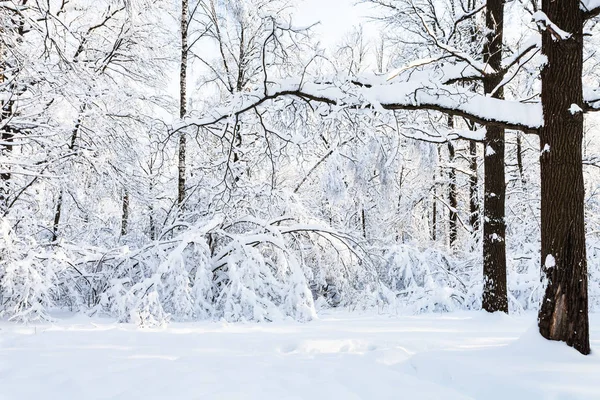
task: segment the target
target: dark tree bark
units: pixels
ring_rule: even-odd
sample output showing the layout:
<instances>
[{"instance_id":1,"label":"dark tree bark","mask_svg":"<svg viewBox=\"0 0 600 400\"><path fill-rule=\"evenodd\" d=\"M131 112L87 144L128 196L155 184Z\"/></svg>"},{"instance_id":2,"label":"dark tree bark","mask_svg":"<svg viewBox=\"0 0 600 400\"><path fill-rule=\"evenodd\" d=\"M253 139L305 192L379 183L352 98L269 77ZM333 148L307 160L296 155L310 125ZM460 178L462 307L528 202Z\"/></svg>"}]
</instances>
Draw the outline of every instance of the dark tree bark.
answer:
<instances>
[{"instance_id":1,"label":"dark tree bark","mask_svg":"<svg viewBox=\"0 0 600 400\"><path fill-rule=\"evenodd\" d=\"M485 180L484 191L483 253L483 277L484 281L482 305L483 309L489 312L508 312L506 273L505 218L505 172L504 155L505 151L504 136L504 129L497 126L488 126L485 140L484 157ZM486 11L486 27L488 32L484 48L484 62L498 72L501 68L502 58L504 10L504 0L488 0ZM503 77L499 73L487 76L484 80L484 92L500 99L504 98L503 89L498 87Z\"/></svg>"},{"instance_id":2,"label":"dark tree bark","mask_svg":"<svg viewBox=\"0 0 600 400\"><path fill-rule=\"evenodd\" d=\"M517 164L523 188L524 190L526 186L526 180L524 175L523 156L522 142L521 133L517 133L517 140L516 142L517 148L516 150Z\"/></svg>"},{"instance_id":3,"label":"dark tree bark","mask_svg":"<svg viewBox=\"0 0 600 400\"><path fill-rule=\"evenodd\" d=\"M182 0L181 23L181 52L180 75L180 118L184 118L187 111L187 74L188 52L188 0ZM178 205L182 207L185 197L186 175L186 137L184 132L182 131L179 136L178 167Z\"/></svg>"},{"instance_id":4,"label":"dark tree bark","mask_svg":"<svg viewBox=\"0 0 600 400\"><path fill-rule=\"evenodd\" d=\"M480 209L478 189L477 141L470 141L469 146L469 165L471 175L469 179L469 201L470 217L469 221L473 232L473 238L475 238L480 228ZM475 21L471 21L470 23L471 45L474 50L478 44L478 30ZM476 0L468 0L467 7L467 11L473 11L476 6ZM472 121L470 128L473 131L477 129L477 125ZM476 82L474 85L474 89L479 86Z\"/></svg>"},{"instance_id":5,"label":"dark tree bark","mask_svg":"<svg viewBox=\"0 0 600 400\"><path fill-rule=\"evenodd\" d=\"M456 172L453 165L455 157L455 151L453 142L449 142L448 145L449 160L450 164L448 176L449 176L448 199L449 197L449 244L451 249L454 249L457 239L457 227L458 217L457 210L458 204L457 199ZM452 116L448 116L448 125L449 129L454 129L454 120Z\"/></svg>"},{"instance_id":6,"label":"dark tree bark","mask_svg":"<svg viewBox=\"0 0 600 400\"><path fill-rule=\"evenodd\" d=\"M127 190L125 190L124 193L122 201L122 208L121 229L121 236L125 236L127 233L129 218L129 194Z\"/></svg>"},{"instance_id":7,"label":"dark tree bark","mask_svg":"<svg viewBox=\"0 0 600 400\"><path fill-rule=\"evenodd\" d=\"M437 187L436 176L435 172L433 178L434 184L433 188L432 207L432 218L431 233L432 241L436 242L437 238Z\"/></svg>"},{"instance_id":8,"label":"dark tree bark","mask_svg":"<svg viewBox=\"0 0 600 400\"><path fill-rule=\"evenodd\" d=\"M54 215L53 223L52 236L52 242L56 241L58 237L58 229L60 222L62 212L63 196L63 192L62 188L58 195L57 203Z\"/></svg>"},{"instance_id":9,"label":"dark tree bark","mask_svg":"<svg viewBox=\"0 0 600 400\"><path fill-rule=\"evenodd\" d=\"M477 142L471 141L469 144L469 165L471 174L469 178L469 189L470 219L469 221L473 231L474 237L479 228L479 200L478 191L477 158Z\"/></svg>"},{"instance_id":10,"label":"dark tree bark","mask_svg":"<svg viewBox=\"0 0 600 400\"><path fill-rule=\"evenodd\" d=\"M152 197L154 189L153 178L151 178L150 185L149 184L150 201L148 206L149 222L149 233L151 241L156 239L156 225L154 217L154 210L153 197Z\"/></svg>"},{"instance_id":11,"label":"dark tree bark","mask_svg":"<svg viewBox=\"0 0 600 400\"><path fill-rule=\"evenodd\" d=\"M52 231L52 242L56 241L58 237L59 227L62 214L62 210L64 198L64 189L61 189L58 197L54 214L53 226ZM85 111L86 105L81 105L79 117L72 132L69 146L69 150L73 151L76 147L80 129L83 121L83 114Z\"/></svg>"},{"instance_id":12,"label":"dark tree bark","mask_svg":"<svg viewBox=\"0 0 600 400\"><path fill-rule=\"evenodd\" d=\"M582 74L583 68L583 14L579 9L580 0L542 0L542 10L554 24L572 35L567 39L557 38L552 29L546 29L542 36L542 51L548 61L542 72L542 102L545 122L540 132L541 162L541 262L548 284L539 313L539 331L546 339L563 341L583 354L590 354L588 311L588 287L584 215L584 185L582 159L583 125L583 113L571 111L574 104L583 108Z\"/></svg>"},{"instance_id":13,"label":"dark tree bark","mask_svg":"<svg viewBox=\"0 0 600 400\"><path fill-rule=\"evenodd\" d=\"M11 125L10 120L16 115L15 102L12 98L7 101L0 102L1 109L0 114L0 119L4 126L1 130L0 137L3 143L0 148L3 153L11 153L13 150L14 135L20 133L18 129ZM10 184L12 175L9 170L10 166L6 166L6 171L0 173L0 209L3 213L7 211L8 206L7 202L10 195ZM21 13L15 12L14 15L5 22L4 29L14 29L18 36L17 41L21 42L23 37L26 33L25 20ZM6 61L4 58L6 55L5 43L0 42L0 84L4 83L7 78L4 73L7 69ZM13 81L9 86L13 94L21 91ZM22 0L16 3L22 6L26 6L27 0ZM18 72L12 71L13 76L18 74Z\"/></svg>"},{"instance_id":14,"label":"dark tree bark","mask_svg":"<svg viewBox=\"0 0 600 400\"><path fill-rule=\"evenodd\" d=\"M2 212L6 212L8 199L10 193L10 189L11 173L8 165L3 166L6 170L0 173L0 208ZM2 154L10 154L13 150L13 145L12 145L15 132L8 124L2 129L0 137L3 143L1 147ZM2 109L0 117L0 121L4 121L13 117L13 102L9 101L2 105ZM0 83L2 83L3 79L1 79Z\"/></svg>"},{"instance_id":15,"label":"dark tree bark","mask_svg":"<svg viewBox=\"0 0 600 400\"><path fill-rule=\"evenodd\" d=\"M367 237L366 228L366 214L364 206L361 210L361 222L363 237L365 238Z\"/></svg>"}]
</instances>

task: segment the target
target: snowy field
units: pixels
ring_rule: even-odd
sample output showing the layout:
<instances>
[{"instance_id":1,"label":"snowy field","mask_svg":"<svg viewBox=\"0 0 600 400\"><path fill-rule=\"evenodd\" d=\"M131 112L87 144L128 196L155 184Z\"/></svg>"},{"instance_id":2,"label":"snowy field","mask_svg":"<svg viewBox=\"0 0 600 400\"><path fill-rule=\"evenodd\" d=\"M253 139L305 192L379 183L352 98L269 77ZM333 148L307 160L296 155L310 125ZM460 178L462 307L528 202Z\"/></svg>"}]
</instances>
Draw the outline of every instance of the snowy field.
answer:
<instances>
[{"instance_id":1,"label":"snowy field","mask_svg":"<svg viewBox=\"0 0 600 400\"><path fill-rule=\"evenodd\" d=\"M3 322L0 326L0 399L14 400L37 399L174 399L332 399L600 399L600 315L591 315L592 356L584 357L562 344L542 340L534 331L535 314L509 316L478 313L441 314L412 317L334 313L307 324L294 323L248 324L205 323L171 324L168 328L151 330L80 317L63 318L57 323L26 326Z\"/></svg>"}]
</instances>

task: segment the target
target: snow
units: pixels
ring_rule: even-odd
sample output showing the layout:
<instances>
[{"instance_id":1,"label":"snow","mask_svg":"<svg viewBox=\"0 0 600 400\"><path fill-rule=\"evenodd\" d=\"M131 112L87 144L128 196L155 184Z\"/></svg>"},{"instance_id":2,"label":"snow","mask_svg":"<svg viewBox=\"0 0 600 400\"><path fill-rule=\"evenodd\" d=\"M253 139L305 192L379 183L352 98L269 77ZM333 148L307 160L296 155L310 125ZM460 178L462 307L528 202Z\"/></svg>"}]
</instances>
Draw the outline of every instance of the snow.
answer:
<instances>
[{"instance_id":1,"label":"snow","mask_svg":"<svg viewBox=\"0 0 600 400\"><path fill-rule=\"evenodd\" d=\"M251 92L234 97L227 106L213 109L209 114L199 118L190 118L174 125L173 129L177 130L192 125L201 126L212 125L227 119L234 114L248 111L262 104L266 101L287 95L296 96L341 107L360 107L371 106L377 111L401 109L429 109L446 110L466 114L485 121L506 123L522 130L534 130L543 126L543 115L540 103L524 103L516 101L498 99L475 93L466 89L424 79L386 82L382 83L377 79L361 80L359 85L351 81L331 82L307 81L291 79L267 83L264 87Z\"/></svg>"},{"instance_id":2,"label":"snow","mask_svg":"<svg viewBox=\"0 0 600 400\"><path fill-rule=\"evenodd\" d=\"M546 269L554 268L556 265L556 261L553 255L552 254L548 254L545 260L545 262L544 264Z\"/></svg>"},{"instance_id":3,"label":"snow","mask_svg":"<svg viewBox=\"0 0 600 400\"><path fill-rule=\"evenodd\" d=\"M570 109L569 107L569 112L573 115L575 115L584 111L582 109L579 105L575 104L571 104Z\"/></svg>"},{"instance_id":4,"label":"snow","mask_svg":"<svg viewBox=\"0 0 600 400\"><path fill-rule=\"evenodd\" d=\"M554 40L567 40L573 35L561 29L548 18L546 14L543 11L539 10L532 15L532 19L538 26L542 30L548 29L551 33Z\"/></svg>"},{"instance_id":5,"label":"snow","mask_svg":"<svg viewBox=\"0 0 600 400\"><path fill-rule=\"evenodd\" d=\"M547 143L546 143L543 148L541 152L542 156L545 153L549 153L551 148L549 144Z\"/></svg>"},{"instance_id":6,"label":"snow","mask_svg":"<svg viewBox=\"0 0 600 400\"><path fill-rule=\"evenodd\" d=\"M590 109L595 110L600 109L600 88L593 88L585 86L584 87L584 100L586 104Z\"/></svg>"},{"instance_id":7,"label":"snow","mask_svg":"<svg viewBox=\"0 0 600 400\"><path fill-rule=\"evenodd\" d=\"M513 316L480 313L432 314L411 317L338 312L322 314L321 319L305 324L286 322L266 324L176 323L162 329L141 329L104 320L65 316L53 324L26 326L4 322L0 324L0 399L167 399L435 399L597 399L599 391L600 358L595 354L585 357L563 344L542 339L534 328L536 316L532 314ZM592 348L600 351L600 316L591 314Z\"/></svg>"}]
</instances>

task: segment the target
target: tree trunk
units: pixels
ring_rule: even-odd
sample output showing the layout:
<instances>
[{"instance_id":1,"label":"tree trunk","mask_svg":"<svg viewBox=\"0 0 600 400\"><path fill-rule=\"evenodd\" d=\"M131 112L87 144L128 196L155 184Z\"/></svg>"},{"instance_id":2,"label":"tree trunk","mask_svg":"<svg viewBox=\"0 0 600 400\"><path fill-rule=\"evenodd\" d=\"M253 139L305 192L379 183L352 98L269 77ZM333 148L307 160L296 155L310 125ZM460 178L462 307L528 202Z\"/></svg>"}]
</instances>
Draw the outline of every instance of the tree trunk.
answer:
<instances>
[{"instance_id":1,"label":"tree trunk","mask_svg":"<svg viewBox=\"0 0 600 400\"><path fill-rule=\"evenodd\" d=\"M448 147L450 167L449 168L449 190L448 194L449 202L449 244L451 249L454 249L457 239L457 224L458 220L457 207L457 199L456 172L453 165L455 157L455 151L453 142L449 142ZM454 120L452 116L448 116L448 129L454 129Z\"/></svg>"},{"instance_id":2,"label":"tree trunk","mask_svg":"<svg viewBox=\"0 0 600 400\"><path fill-rule=\"evenodd\" d=\"M364 206L361 210L361 221L363 237L366 239L367 235L366 230L366 214Z\"/></svg>"},{"instance_id":3,"label":"tree trunk","mask_svg":"<svg viewBox=\"0 0 600 400\"><path fill-rule=\"evenodd\" d=\"M52 232L53 232L52 238L52 242L56 241L58 237L58 230L62 213L64 189L61 189L56 205L54 216ZM79 116L71 135L71 138L69 146L69 150L72 151L76 148L77 140L79 135L79 131L83 120L83 115L85 111L86 106L85 104L81 106Z\"/></svg>"},{"instance_id":4,"label":"tree trunk","mask_svg":"<svg viewBox=\"0 0 600 400\"><path fill-rule=\"evenodd\" d=\"M3 213L7 211L8 203L8 198L10 194L10 188L11 174L9 165L3 166L6 170L0 173L0 211ZM2 130L0 137L3 143L0 151L5 155L12 153L13 148L12 141L13 143L14 132L12 128L7 124ZM8 101L6 104L2 104L2 111L0 115L0 121L4 121L8 119L12 118L12 101Z\"/></svg>"},{"instance_id":5,"label":"tree trunk","mask_svg":"<svg viewBox=\"0 0 600 400\"><path fill-rule=\"evenodd\" d=\"M52 234L52 242L56 241L58 237L58 229L61 217L63 200L63 192L62 188L58 195L57 203L54 216Z\"/></svg>"},{"instance_id":6,"label":"tree trunk","mask_svg":"<svg viewBox=\"0 0 600 400\"><path fill-rule=\"evenodd\" d=\"M480 209L478 191L478 172L477 141L470 141L469 146L469 165L471 174L469 180L469 203L470 217L469 221L473 232L473 239L476 239L480 226ZM471 49L476 50L479 41L478 36L478 30L475 21L470 21ZM467 4L467 11L472 12L476 6L476 0L469 0ZM477 125L473 122L469 129L474 131L477 129ZM475 90L479 85L475 83L472 88ZM475 247L475 240L473 240L474 245Z\"/></svg>"},{"instance_id":7,"label":"tree trunk","mask_svg":"<svg viewBox=\"0 0 600 400\"><path fill-rule=\"evenodd\" d=\"M516 150L517 164L523 189L524 191L526 187L526 180L524 174L523 158L522 151L523 153L522 146L522 142L521 133L517 133L517 148Z\"/></svg>"},{"instance_id":8,"label":"tree trunk","mask_svg":"<svg viewBox=\"0 0 600 400\"><path fill-rule=\"evenodd\" d=\"M482 304L483 309L489 312L501 311L508 313L508 308L506 274L506 253L505 236L506 232L505 217L505 174L504 155L505 151L504 134L504 129L496 126L488 126L485 141L484 167L485 171L484 198L483 247L483 278L484 282ZM484 47L484 61L488 66L497 71L501 69L502 59L504 4L504 0L488 0L486 11L486 28L488 33ZM502 75L497 74L487 76L484 80L484 92L502 100L503 94L502 88L496 90L502 79Z\"/></svg>"},{"instance_id":9,"label":"tree trunk","mask_svg":"<svg viewBox=\"0 0 600 400\"><path fill-rule=\"evenodd\" d=\"M433 188L432 207L432 220L431 233L432 241L436 242L437 238L437 187L436 176L435 172L433 178L434 184Z\"/></svg>"},{"instance_id":10,"label":"tree trunk","mask_svg":"<svg viewBox=\"0 0 600 400\"><path fill-rule=\"evenodd\" d=\"M184 118L186 114L187 100L187 82L186 78L187 74L188 46L188 0L182 0L181 25L181 53L180 76L180 118ZM178 166L178 205L181 208L185 199L186 173L186 138L185 133L181 130L179 137Z\"/></svg>"},{"instance_id":11,"label":"tree trunk","mask_svg":"<svg viewBox=\"0 0 600 400\"><path fill-rule=\"evenodd\" d=\"M551 29L547 29L542 36L542 51L548 61L542 72L542 101L544 116L544 125L540 131L541 164L541 264L548 283L539 314L539 331L546 339L563 341L583 354L590 354L588 311L587 267L584 216L584 185L582 161L583 127L583 113L570 111L573 105L583 106L582 80L583 60L583 15L579 8L579 0L542 0L542 10L555 25L573 36L565 40L554 37Z\"/></svg>"},{"instance_id":12,"label":"tree trunk","mask_svg":"<svg viewBox=\"0 0 600 400\"><path fill-rule=\"evenodd\" d=\"M149 188L149 195L150 193L148 209L149 219L149 232L151 240L155 240L156 236L156 225L154 217L154 194L153 196L154 188L153 177L151 177ZM150 174L152 174L152 167L150 167Z\"/></svg>"},{"instance_id":13,"label":"tree trunk","mask_svg":"<svg viewBox=\"0 0 600 400\"><path fill-rule=\"evenodd\" d=\"M129 220L129 194L127 190L125 189L122 201L122 208L121 229L121 236L125 236L127 233L128 224Z\"/></svg>"},{"instance_id":14,"label":"tree trunk","mask_svg":"<svg viewBox=\"0 0 600 400\"><path fill-rule=\"evenodd\" d=\"M4 126L0 137L3 143L0 148L3 153L10 154L13 150L14 135L20 133L18 129L11 125L10 120L16 115L15 102L11 95L11 100L0 102L1 107L0 118ZM0 211L6 214L8 206L8 198L10 194L11 175L10 168L7 164L6 171L0 173ZM9 25L2 28L7 29L13 29L15 26L18 37L16 42L21 43L25 32L25 17L20 13L15 13L14 17L7 21L2 21ZM0 40L0 84L4 83L8 79L3 72L7 70L7 66L5 60L1 58L6 55L5 43ZM11 82L9 86L13 96L21 90L15 82ZM20 6L25 6L28 0L26 0L16 3ZM17 76L20 71L12 71L13 76ZM9 26L14 23L13 27ZM9 76L8 80L11 80Z\"/></svg>"},{"instance_id":15,"label":"tree trunk","mask_svg":"<svg viewBox=\"0 0 600 400\"><path fill-rule=\"evenodd\" d=\"M470 215L470 225L472 228L474 238L479 228L479 209L478 186L477 163L477 142L473 141L470 141L469 146L469 160L470 172L471 174L469 178L469 193Z\"/></svg>"}]
</instances>

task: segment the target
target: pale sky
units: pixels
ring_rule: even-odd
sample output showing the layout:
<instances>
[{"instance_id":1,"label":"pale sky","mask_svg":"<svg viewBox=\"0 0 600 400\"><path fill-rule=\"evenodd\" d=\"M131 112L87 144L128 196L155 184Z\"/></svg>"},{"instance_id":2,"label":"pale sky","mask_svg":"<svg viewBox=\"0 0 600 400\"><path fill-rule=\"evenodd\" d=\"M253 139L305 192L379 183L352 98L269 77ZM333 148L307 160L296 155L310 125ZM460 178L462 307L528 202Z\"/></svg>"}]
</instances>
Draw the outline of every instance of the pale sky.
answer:
<instances>
[{"instance_id":1,"label":"pale sky","mask_svg":"<svg viewBox=\"0 0 600 400\"><path fill-rule=\"evenodd\" d=\"M368 22L364 15L369 15L371 9L368 5L362 4L355 5L356 0L301 0L298 3L294 19L295 24L301 26L309 25L316 22L320 22L319 26L315 27L315 31L320 37L322 44L326 46L330 46L334 45L342 39L345 34L351 31L352 27L362 23L366 33L370 31L369 27L373 24Z\"/></svg>"}]
</instances>

